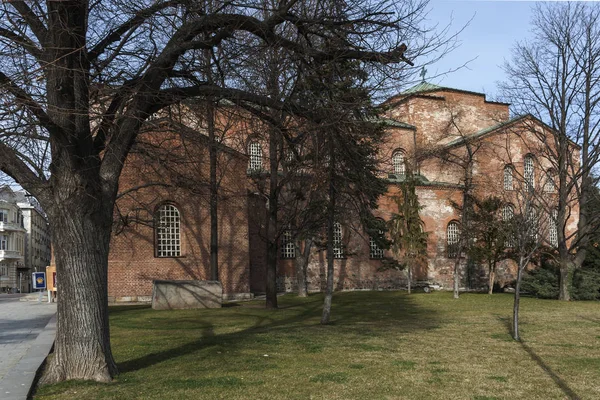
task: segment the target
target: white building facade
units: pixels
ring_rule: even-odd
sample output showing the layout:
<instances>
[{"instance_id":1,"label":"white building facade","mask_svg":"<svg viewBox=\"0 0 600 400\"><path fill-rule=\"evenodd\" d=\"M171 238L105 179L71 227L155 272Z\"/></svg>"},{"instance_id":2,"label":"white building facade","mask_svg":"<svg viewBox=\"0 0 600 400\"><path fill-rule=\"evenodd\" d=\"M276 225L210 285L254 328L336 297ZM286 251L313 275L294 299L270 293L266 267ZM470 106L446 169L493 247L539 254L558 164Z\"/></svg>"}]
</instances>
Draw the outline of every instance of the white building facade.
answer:
<instances>
[{"instance_id":1,"label":"white building facade","mask_svg":"<svg viewBox=\"0 0 600 400\"><path fill-rule=\"evenodd\" d=\"M20 191L13 191L8 187L0 187L0 244L0 292L30 292L32 288L31 276L32 272L45 272L46 266L50 265L51 247L49 228L45 214L35 199ZM7 250L2 251L3 245Z\"/></svg>"},{"instance_id":2,"label":"white building facade","mask_svg":"<svg viewBox=\"0 0 600 400\"><path fill-rule=\"evenodd\" d=\"M0 188L0 292L4 293L11 292L15 292L23 287L23 280L27 271L24 261L25 243L26 231L23 225L23 216L16 202L16 197L10 188Z\"/></svg>"}]
</instances>

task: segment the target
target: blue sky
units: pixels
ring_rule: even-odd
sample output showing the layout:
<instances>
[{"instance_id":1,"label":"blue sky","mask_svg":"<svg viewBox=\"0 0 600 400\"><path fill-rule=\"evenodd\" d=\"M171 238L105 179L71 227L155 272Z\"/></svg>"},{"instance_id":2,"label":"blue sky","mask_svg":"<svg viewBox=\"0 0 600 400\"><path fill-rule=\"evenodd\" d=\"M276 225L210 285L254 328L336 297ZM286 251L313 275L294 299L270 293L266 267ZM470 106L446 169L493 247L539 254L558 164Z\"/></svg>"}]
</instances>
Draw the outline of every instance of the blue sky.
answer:
<instances>
[{"instance_id":1,"label":"blue sky","mask_svg":"<svg viewBox=\"0 0 600 400\"><path fill-rule=\"evenodd\" d=\"M455 30L464 25L472 18L471 22L459 36L460 47L435 64L427 67L427 80L432 83L455 88L486 93L489 99L494 99L497 94L497 82L505 79L501 66L505 59L510 59L511 49L516 41L524 39L530 36L530 29L531 7L536 3L528 1L477 1L431 0L428 18L430 23L439 23L441 27L451 22ZM467 67L444 76L434 77L456 68L471 60Z\"/></svg>"}]
</instances>

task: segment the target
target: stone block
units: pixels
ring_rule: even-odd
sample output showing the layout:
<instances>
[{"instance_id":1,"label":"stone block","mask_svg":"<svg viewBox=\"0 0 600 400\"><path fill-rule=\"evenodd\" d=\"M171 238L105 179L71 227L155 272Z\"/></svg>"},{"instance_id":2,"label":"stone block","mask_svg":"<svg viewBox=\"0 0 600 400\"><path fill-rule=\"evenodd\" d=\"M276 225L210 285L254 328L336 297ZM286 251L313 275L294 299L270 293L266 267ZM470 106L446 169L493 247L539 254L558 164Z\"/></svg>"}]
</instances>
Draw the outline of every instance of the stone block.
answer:
<instances>
[{"instance_id":1,"label":"stone block","mask_svg":"<svg viewBox=\"0 0 600 400\"><path fill-rule=\"evenodd\" d=\"M208 308L219 308L222 306L223 294L223 289L221 283L217 281L183 280L155 280L153 283L152 308L156 310L177 309Z\"/></svg>"}]
</instances>

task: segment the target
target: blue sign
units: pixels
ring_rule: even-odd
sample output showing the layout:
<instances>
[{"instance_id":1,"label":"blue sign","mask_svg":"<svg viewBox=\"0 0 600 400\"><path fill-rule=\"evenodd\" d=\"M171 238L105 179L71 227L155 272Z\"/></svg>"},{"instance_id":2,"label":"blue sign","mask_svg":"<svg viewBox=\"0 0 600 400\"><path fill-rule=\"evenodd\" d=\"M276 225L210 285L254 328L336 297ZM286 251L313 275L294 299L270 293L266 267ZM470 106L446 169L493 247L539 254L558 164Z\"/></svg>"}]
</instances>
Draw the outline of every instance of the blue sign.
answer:
<instances>
[{"instance_id":1,"label":"blue sign","mask_svg":"<svg viewBox=\"0 0 600 400\"><path fill-rule=\"evenodd\" d=\"M32 277L33 285L33 289L46 289L46 273L44 272L34 272Z\"/></svg>"}]
</instances>

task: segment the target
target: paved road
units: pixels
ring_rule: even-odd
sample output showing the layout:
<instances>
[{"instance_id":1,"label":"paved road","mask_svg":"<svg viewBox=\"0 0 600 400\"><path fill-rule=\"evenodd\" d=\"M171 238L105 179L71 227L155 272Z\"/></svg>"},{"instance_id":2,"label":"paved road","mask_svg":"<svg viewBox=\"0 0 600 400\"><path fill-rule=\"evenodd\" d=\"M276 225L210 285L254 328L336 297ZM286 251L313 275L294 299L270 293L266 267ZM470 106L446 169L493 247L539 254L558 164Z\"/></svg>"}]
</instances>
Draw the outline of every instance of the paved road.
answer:
<instances>
[{"instance_id":1,"label":"paved road","mask_svg":"<svg viewBox=\"0 0 600 400\"><path fill-rule=\"evenodd\" d=\"M38 370L34 365L27 365L27 368L22 368L24 364L32 364L31 354L37 352L35 341L56 312L56 303L20 302L19 298L23 295L0 295L0 398L12 397L7 395L8 386L14 386L17 382L19 386L26 386L26 379L21 383L15 381L15 374L18 381L21 377L30 378L31 370Z\"/></svg>"}]
</instances>

